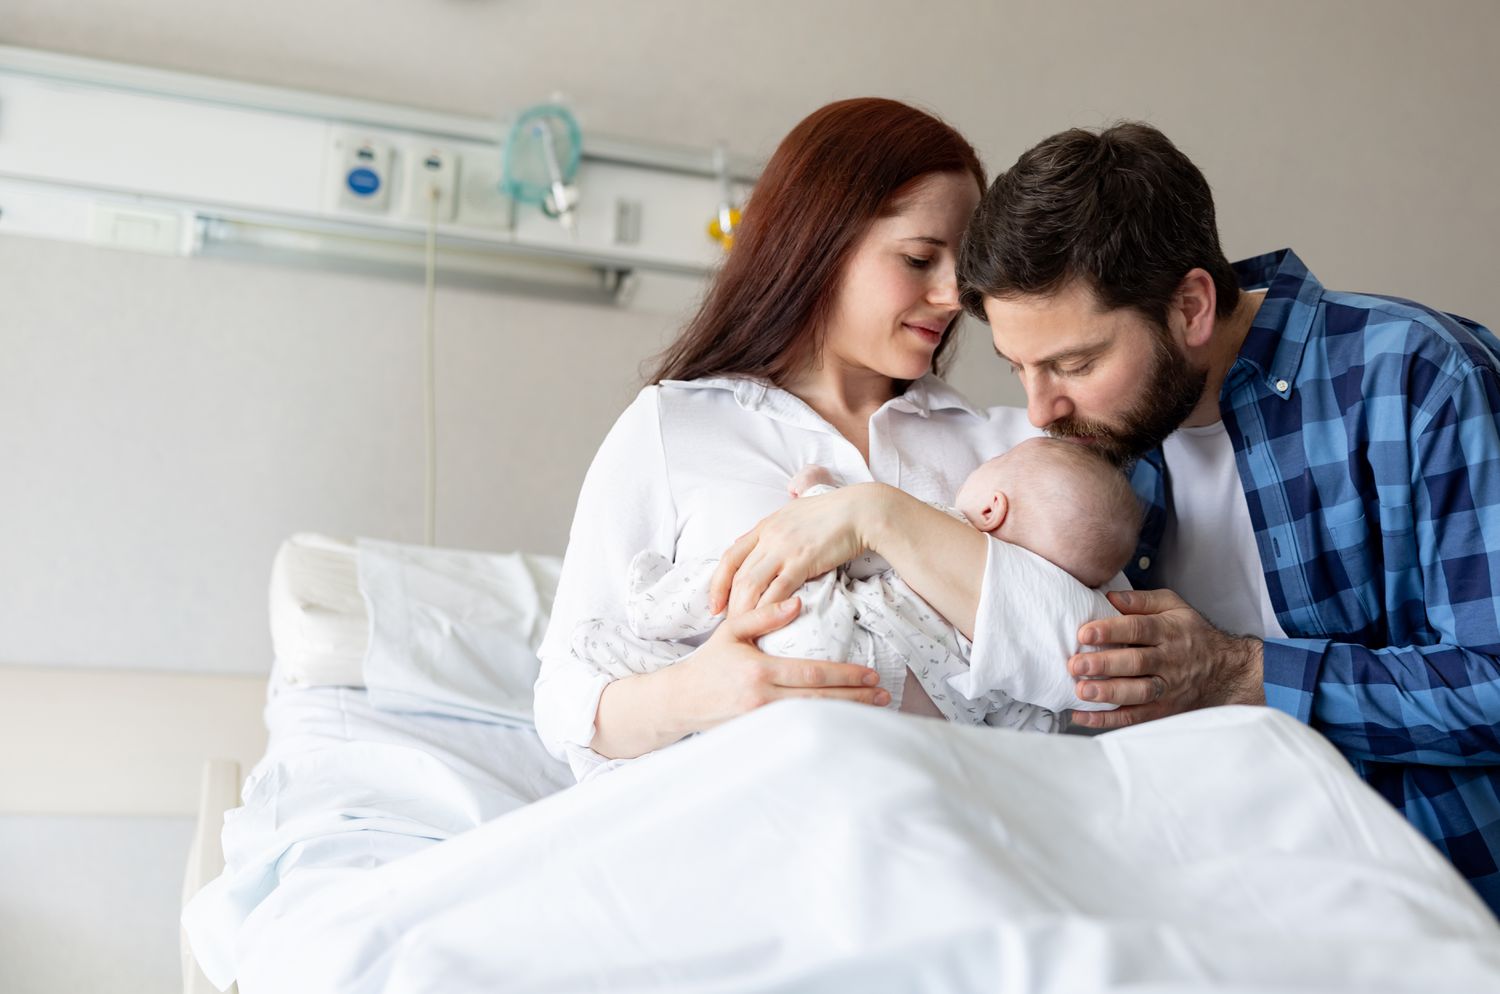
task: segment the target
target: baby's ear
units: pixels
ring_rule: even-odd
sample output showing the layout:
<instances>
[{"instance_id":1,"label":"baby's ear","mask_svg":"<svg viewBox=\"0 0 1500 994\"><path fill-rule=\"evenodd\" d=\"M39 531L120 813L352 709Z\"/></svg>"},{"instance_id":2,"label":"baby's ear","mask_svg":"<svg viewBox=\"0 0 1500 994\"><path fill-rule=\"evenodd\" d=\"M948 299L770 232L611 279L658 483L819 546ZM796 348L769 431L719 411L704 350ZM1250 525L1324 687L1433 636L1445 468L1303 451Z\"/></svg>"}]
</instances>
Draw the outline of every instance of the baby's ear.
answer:
<instances>
[{"instance_id":1,"label":"baby's ear","mask_svg":"<svg viewBox=\"0 0 1500 994\"><path fill-rule=\"evenodd\" d=\"M979 527L983 532L995 532L1003 523L1008 515L1009 507L1008 496L1003 492L997 491L992 494L990 499L985 506L981 509Z\"/></svg>"}]
</instances>

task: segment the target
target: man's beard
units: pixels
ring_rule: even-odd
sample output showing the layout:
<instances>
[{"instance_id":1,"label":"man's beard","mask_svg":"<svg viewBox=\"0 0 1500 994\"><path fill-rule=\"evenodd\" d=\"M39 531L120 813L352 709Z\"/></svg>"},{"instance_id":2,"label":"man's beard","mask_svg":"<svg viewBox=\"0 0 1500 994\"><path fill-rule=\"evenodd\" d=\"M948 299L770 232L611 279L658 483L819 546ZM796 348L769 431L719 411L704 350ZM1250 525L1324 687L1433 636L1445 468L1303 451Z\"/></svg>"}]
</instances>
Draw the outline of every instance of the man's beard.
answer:
<instances>
[{"instance_id":1,"label":"man's beard","mask_svg":"<svg viewBox=\"0 0 1500 994\"><path fill-rule=\"evenodd\" d=\"M1199 401L1207 378L1206 371L1195 370L1170 340L1162 328L1153 337L1153 361L1146 387L1136 404L1120 418L1118 424L1064 417L1046 427L1047 434L1060 438L1091 438L1093 450L1116 465L1123 467L1161 444L1164 439L1179 427Z\"/></svg>"}]
</instances>

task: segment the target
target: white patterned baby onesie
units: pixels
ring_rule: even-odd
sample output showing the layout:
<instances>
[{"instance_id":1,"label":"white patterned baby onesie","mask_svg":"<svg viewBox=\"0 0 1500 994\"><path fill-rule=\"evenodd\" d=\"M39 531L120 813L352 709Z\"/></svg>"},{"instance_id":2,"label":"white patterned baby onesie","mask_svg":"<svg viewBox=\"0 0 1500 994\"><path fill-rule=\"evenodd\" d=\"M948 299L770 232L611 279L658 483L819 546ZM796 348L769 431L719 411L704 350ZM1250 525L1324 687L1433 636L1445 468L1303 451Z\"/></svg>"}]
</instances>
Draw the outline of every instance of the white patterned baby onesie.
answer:
<instances>
[{"instance_id":1,"label":"white patterned baby onesie","mask_svg":"<svg viewBox=\"0 0 1500 994\"><path fill-rule=\"evenodd\" d=\"M881 686L891 694L890 709L900 708L907 669L913 673L940 712L950 721L1049 731L1058 727L1058 715L1044 708L1012 699L998 691L970 700L951 687L950 678L967 674L970 643L877 557L867 553L848 564L805 583L798 592L803 608L791 623L756 640L760 648L770 655L861 663L878 671ZM617 679L657 671L693 651L694 646L682 643L709 634L722 619L709 611L708 586L718 560L706 559L674 564L659 554L643 551L630 562L627 616L623 622L598 619L581 623L573 632L572 651ZM832 489L814 486L805 496ZM960 518L954 509L933 505Z\"/></svg>"}]
</instances>

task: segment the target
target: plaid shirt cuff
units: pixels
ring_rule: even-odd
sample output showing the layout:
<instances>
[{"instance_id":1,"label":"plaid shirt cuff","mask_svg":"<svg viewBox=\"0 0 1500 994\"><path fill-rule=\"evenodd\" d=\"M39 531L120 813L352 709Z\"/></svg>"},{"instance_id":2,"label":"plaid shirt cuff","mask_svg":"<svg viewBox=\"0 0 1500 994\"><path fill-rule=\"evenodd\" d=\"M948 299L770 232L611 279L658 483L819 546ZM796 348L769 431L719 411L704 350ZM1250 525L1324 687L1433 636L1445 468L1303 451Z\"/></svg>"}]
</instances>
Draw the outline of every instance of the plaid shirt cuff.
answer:
<instances>
[{"instance_id":1,"label":"plaid shirt cuff","mask_svg":"<svg viewBox=\"0 0 1500 994\"><path fill-rule=\"evenodd\" d=\"M1312 713L1314 692L1324 656L1331 643L1329 639L1264 639L1263 646L1263 681L1267 705L1282 711L1304 723L1309 723Z\"/></svg>"}]
</instances>

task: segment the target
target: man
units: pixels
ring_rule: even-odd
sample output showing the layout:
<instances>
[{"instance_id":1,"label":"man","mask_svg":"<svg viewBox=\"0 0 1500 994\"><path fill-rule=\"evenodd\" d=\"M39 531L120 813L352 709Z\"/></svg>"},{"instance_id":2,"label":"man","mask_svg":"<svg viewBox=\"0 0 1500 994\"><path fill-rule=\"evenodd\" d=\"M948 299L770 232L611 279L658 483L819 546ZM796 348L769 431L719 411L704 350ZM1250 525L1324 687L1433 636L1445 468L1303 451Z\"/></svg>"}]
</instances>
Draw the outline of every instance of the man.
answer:
<instances>
[{"instance_id":1,"label":"man","mask_svg":"<svg viewBox=\"0 0 1500 994\"><path fill-rule=\"evenodd\" d=\"M1220 248L1211 193L1201 173L1164 135L1145 124L1123 124L1096 134L1074 129L1045 140L995 180L969 225L958 266L964 307L991 325L996 349L1021 379L1034 425L1095 448L1128 468L1148 515L1130 576L1137 591L1112 597L1124 616L1080 628L1080 642L1123 646L1070 659L1081 696L1122 705L1118 711L1080 714L1076 723L1104 729L1203 706L1266 703L1313 725L1340 749L1363 777L1447 855L1493 909L1500 911L1500 423L1500 340L1478 324L1401 300L1325 290L1290 249L1230 266Z\"/></svg>"}]
</instances>

